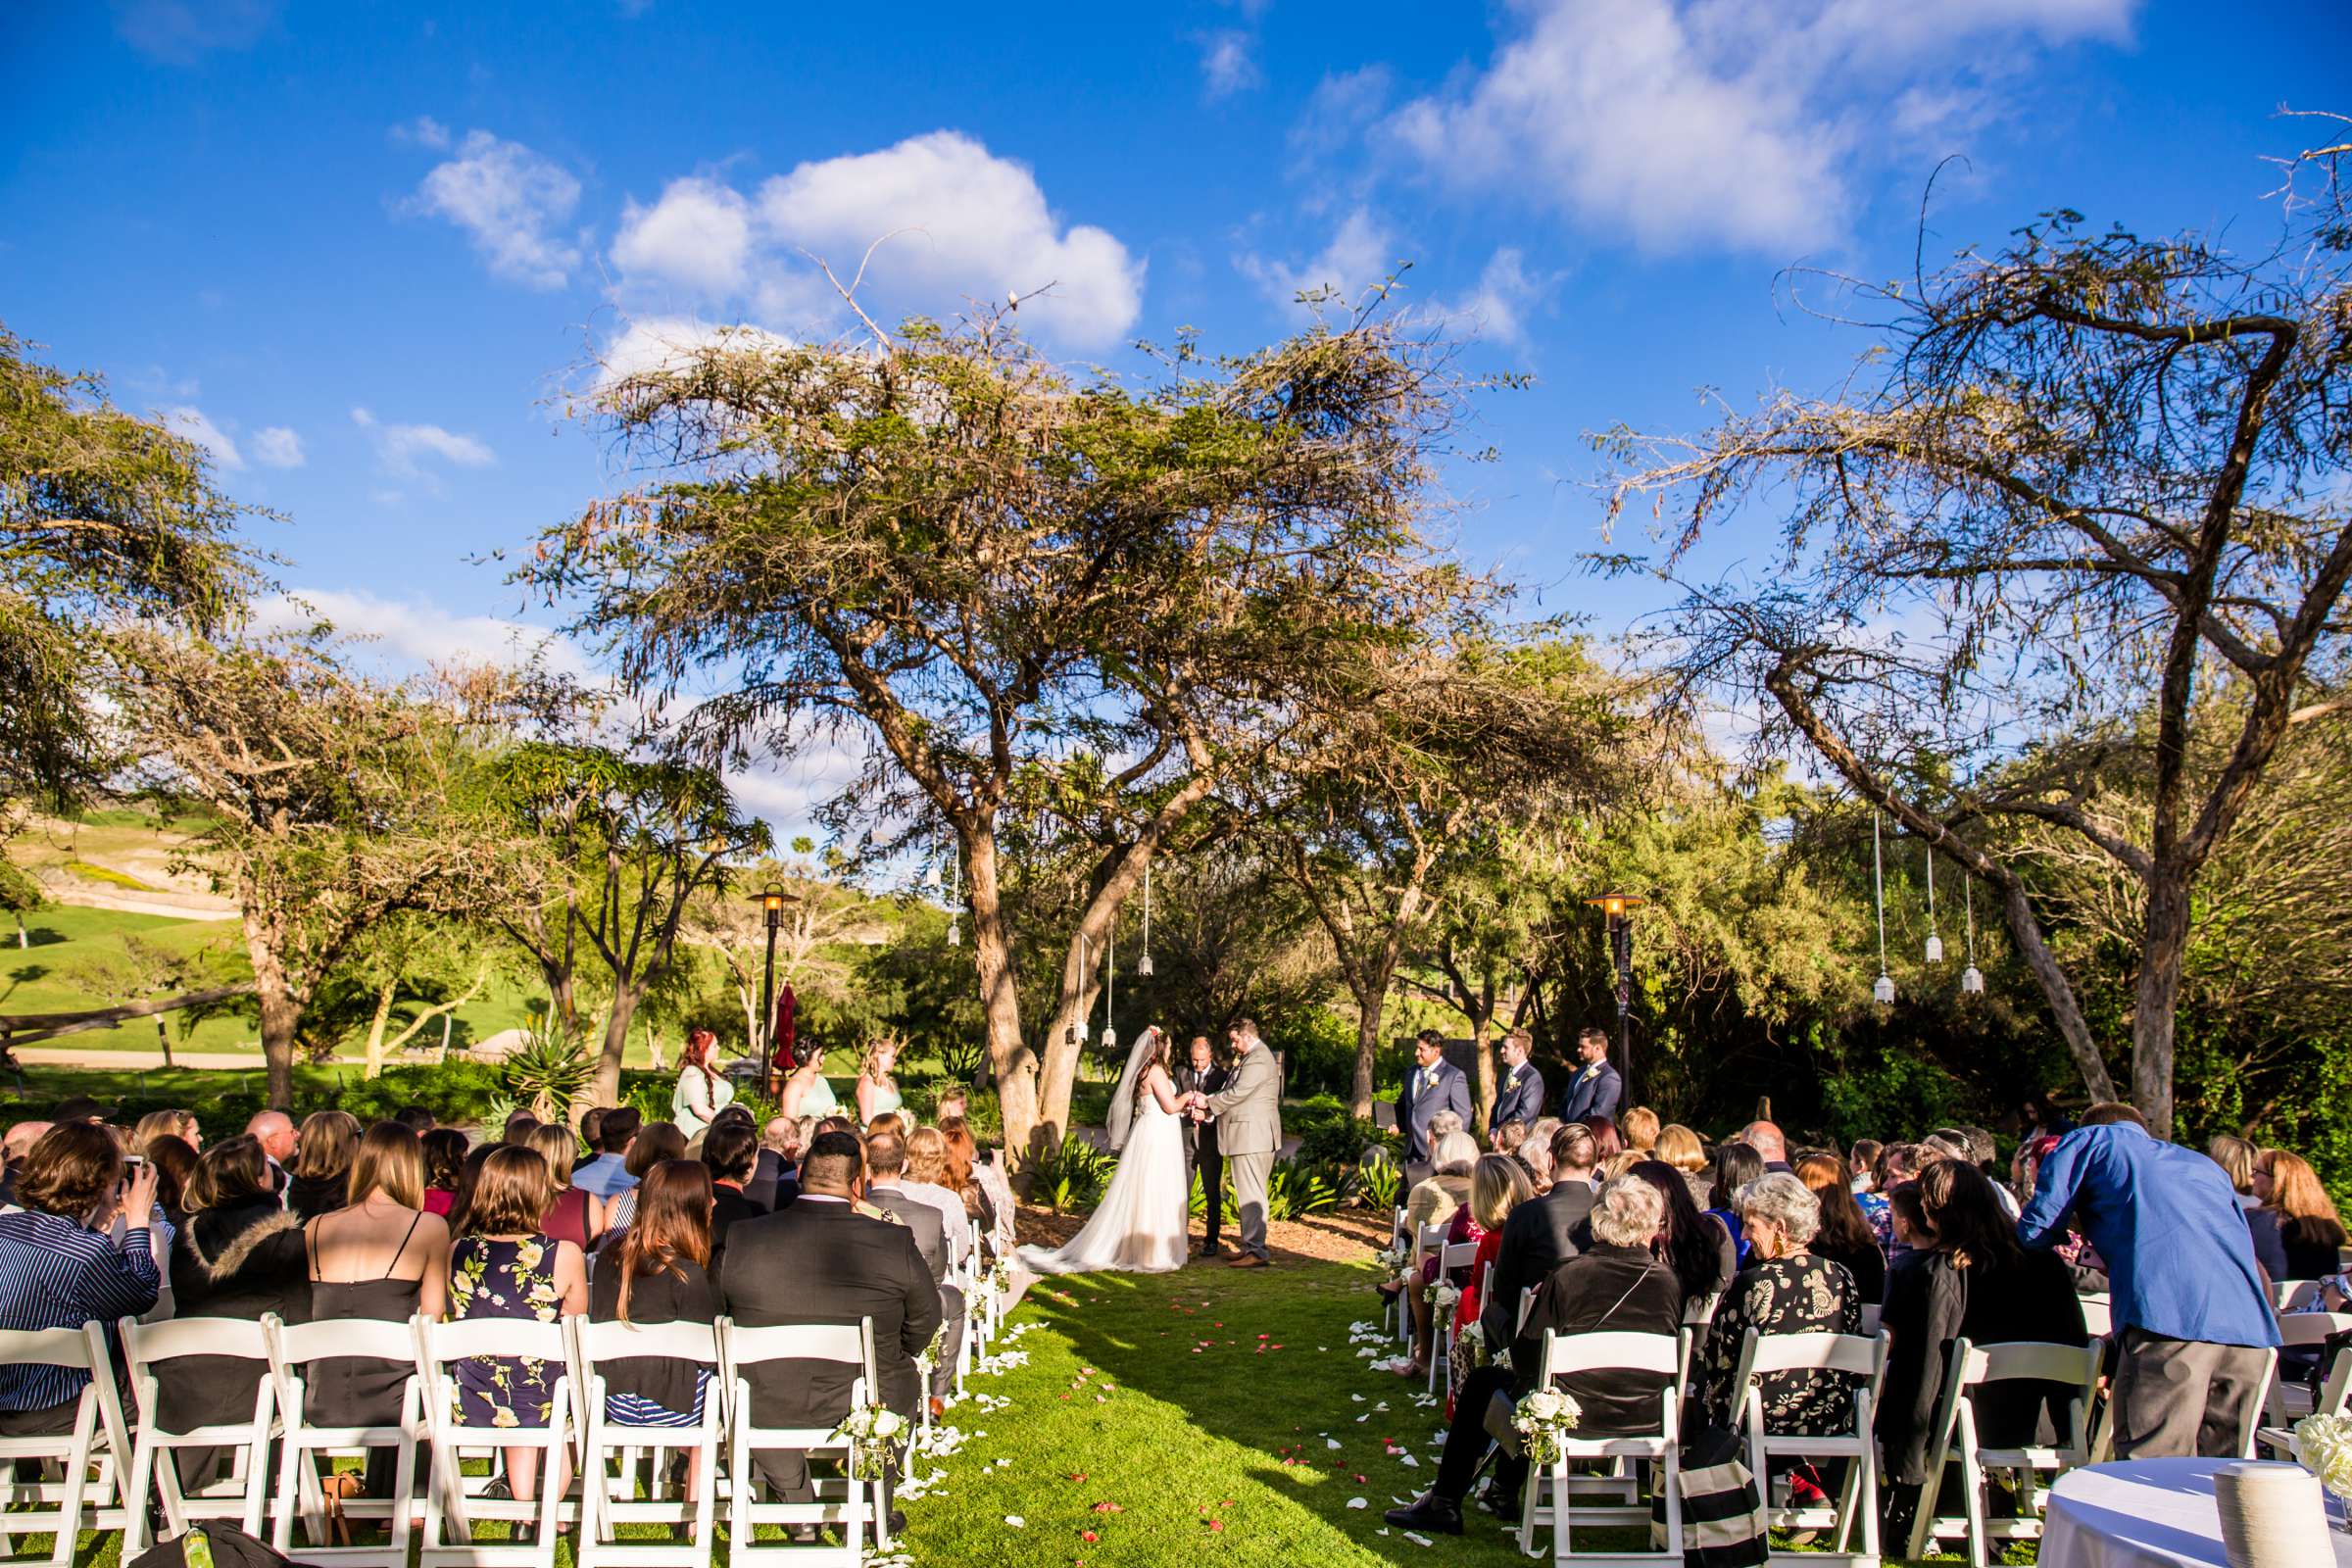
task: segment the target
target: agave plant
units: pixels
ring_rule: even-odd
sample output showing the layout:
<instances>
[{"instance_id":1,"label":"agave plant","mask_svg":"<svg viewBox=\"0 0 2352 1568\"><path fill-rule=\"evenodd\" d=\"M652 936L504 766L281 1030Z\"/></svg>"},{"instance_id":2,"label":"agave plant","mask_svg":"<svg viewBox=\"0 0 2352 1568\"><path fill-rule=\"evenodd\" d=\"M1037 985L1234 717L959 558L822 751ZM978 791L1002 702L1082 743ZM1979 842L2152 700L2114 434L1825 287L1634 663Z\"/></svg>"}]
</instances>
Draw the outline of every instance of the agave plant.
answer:
<instances>
[{"instance_id":1,"label":"agave plant","mask_svg":"<svg viewBox=\"0 0 2352 1568\"><path fill-rule=\"evenodd\" d=\"M575 1034L567 1034L551 1021L535 1022L526 1032L523 1043L503 1062L505 1088L516 1105L529 1109L539 1121L552 1123L566 1119L571 1102L591 1081L595 1068L584 1042Z\"/></svg>"}]
</instances>

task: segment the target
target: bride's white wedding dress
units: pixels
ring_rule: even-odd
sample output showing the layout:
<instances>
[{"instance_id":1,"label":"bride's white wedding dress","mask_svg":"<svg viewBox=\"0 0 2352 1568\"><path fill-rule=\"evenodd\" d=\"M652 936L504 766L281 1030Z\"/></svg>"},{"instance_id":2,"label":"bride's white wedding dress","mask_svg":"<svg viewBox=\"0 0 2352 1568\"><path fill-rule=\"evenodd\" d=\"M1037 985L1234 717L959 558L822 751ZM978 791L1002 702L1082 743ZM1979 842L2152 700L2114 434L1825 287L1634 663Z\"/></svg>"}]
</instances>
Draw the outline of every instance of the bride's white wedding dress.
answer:
<instances>
[{"instance_id":1,"label":"bride's white wedding dress","mask_svg":"<svg viewBox=\"0 0 2352 1568\"><path fill-rule=\"evenodd\" d=\"M1102 1271L1163 1272L1183 1268L1188 1254L1189 1188L1183 1154L1183 1117L1162 1107L1149 1087L1142 1095L1138 1117L1108 1188L1084 1228L1063 1247L1052 1251L1032 1246L1019 1250L1026 1267L1039 1274L1067 1274Z\"/></svg>"}]
</instances>

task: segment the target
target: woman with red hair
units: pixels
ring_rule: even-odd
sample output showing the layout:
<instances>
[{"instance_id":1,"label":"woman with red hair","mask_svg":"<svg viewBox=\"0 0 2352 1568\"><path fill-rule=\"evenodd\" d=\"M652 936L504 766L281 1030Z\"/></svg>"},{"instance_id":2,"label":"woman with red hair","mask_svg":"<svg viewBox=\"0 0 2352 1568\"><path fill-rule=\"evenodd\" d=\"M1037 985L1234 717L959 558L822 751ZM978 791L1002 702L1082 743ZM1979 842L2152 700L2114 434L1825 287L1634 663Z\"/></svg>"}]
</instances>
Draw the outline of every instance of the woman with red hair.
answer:
<instances>
[{"instance_id":1,"label":"woman with red hair","mask_svg":"<svg viewBox=\"0 0 2352 1568\"><path fill-rule=\"evenodd\" d=\"M691 1030L681 1054L681 1063L673 1094L671 1118L690 1143L702 1134L719 1110L732 1102L735 1093L731 1082L713 1070L710 1062L715 1048L715 1034L706 1029Z\"/></svg>"}]
</instances>

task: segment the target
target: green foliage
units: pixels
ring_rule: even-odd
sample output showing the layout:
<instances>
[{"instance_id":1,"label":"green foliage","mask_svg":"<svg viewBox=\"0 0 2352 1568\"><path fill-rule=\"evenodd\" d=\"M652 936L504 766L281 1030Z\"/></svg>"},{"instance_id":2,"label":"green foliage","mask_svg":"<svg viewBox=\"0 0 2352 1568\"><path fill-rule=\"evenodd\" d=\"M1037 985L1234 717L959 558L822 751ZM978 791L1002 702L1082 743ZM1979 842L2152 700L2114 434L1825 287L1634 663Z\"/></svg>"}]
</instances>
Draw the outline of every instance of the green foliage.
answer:
<instances>
[{"instance_id":1,"label":"green foliage","mask_svg":"<svg viewBox=\"0 0 2352 1568\"><path fill-rule=\"evenodd\" d=\"M1297 1160L1277 1164L1269 1175L1267 1202L1269 1220L1290 1220L1312 1214L1334 1210L1340 1205L1346 1175L1335 1167Z\"/></svg>"},{"instance_id":2,"label":"green foliage","mask_svg":"<svg viewBox=\"0 0 2352 1568\"><path fill-rule=\"evenodd\" d=\"M1378 1129L1370 1120L1348 1118L1345 1104L1325 1095L1297 1105L1286 1105L1283 1111L1285 1132L1299 1139L1297 1159L1313 1165L1355 1166L1367 1149L1398 1147L1397 1135Z\"/></svg>"},{"instance_id":3,"label":"green foliage","mask_svg":"<svg viewBox=\"0 0 2352 1568\"><path fill-rule=\"evenodd\" d=\"M335 1104L366 1123L387 1119L406 1105L422 1104L444 1123L488 1123L495 1105L512 1098L500 1068L484 1062L452 1061L439 1064L407 1064L389 1067L373 1080L356 1079L335 1096Z\"/></svg>"},{"instance_id":4,"label":"green foliage","mask_svg":"<svg viewBox=\"0 0 2352 1568\"><path fill-rule=\"evenodd\" d=\"M1851 1061L1823 1079L1824 1132L1841 1150L1861 1138L1916 1137L1962 1116L1962 1087L1941 1066L1910 1052L1889 1050L1865 1060Z\"/></svg>"},{"instance_id":5,"label":"green foliage","mask_svg":"<svg viewBox=\"0 0 2352 1568\"><path fill-rule=\"evenodd\" d=\"M1355 1024L1328 1006L1315 1006L1297 1013L1282 1026L1280 1035L1268 1034L1267 1045L1283 1054L1286 1094L1293 1096L1346 1096L1351 1088L1357 1040ZM1396 1064L1387 1058L1396 1054L1385 1047L1375 1064L1375 1082L1396 1074Z\"/></svg>"},{"instance_id":6,"label":"green foliage","mask_svg":"<svg viewBox=\"0 0 2352 1568\"><path fill-rule=\"evenodd\" d=\"M46 894L38 881L12 860L0 855L0 910L13 912L19 915L42 907L46 902Z\"/></svg>"},{"instance_id":7,"label":"green foliage","mask_svg":"<svg viewBox=\"0 0 2352 1568\"><path fill-rule=\"evenodd\" d=\"M1089 1210L1098 1202L1115 1168L1117 1158L1083 1139L1066 1139L1056 1152L1034 1165L1031 1200L1057 1211Z\"/></svg>"},{"instance_id":8,"label":"green foliage","mask_svg":"<svg viewBox=\"0 0 2352 1568\"><path fill-rule=\"evenodd\" d=\"M501 1076L503 1089L518 1107L530 1109L543 1123L566 1119L571 1103L594 1078L596 1066L584 1041L578 1035L566 1033L551 1021L527 1028L523 1045L504 1060Z\"/></svg>"},{"instance_id":9,"label":"green foliage","mask_svg":"<svg viewBox=\"0 0 2352 1568\"><path fill-rule=\"evenodd\" d=\"M1356 1168L1352 1190L1363 1205L1377 1214L1393 1213L1402 1190L1403 1176L1400 1167L1393 1156L1384 1152L1379 1157L1367 1159Z\"/></svg>"}]
</instances>

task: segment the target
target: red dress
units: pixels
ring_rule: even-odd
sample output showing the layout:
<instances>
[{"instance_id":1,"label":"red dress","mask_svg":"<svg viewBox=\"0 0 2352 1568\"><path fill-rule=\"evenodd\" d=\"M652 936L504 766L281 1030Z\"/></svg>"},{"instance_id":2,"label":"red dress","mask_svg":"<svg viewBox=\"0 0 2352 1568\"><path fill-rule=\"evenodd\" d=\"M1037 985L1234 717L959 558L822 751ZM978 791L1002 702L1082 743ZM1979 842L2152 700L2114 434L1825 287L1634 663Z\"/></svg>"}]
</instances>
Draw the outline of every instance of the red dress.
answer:
<instances>
[{"instance_id":1,"label":"red dress","mask_svg":"<svg viewBox=\"0 0 2352 1568\"><path fill-rule=\"evenodd\" d=\"M1484 1285L1490 1268L1498 1256L1502 1234L1499 1228L1491 1232L1481 1230L1473 1224L1470 1228L1477 1233L1478 1250L1469 1271L1468 1283L1464 1284L1455 1322L1459 1324L1477 1323L1482 1309ZM1449 1390L1446 1406L1448 1422L1453 1416L1454 1395ZM1453 1337L1449 1335L1449 1348Z\"/></svg>"},{"instance_id":2,"label":"red dress","mask_svg":"<svg viewBox=\"0 0 2352 1568\"><path fill-rule=\"evenodd\" d=\"M567 1186L557 1198L541 1220L540 1229L541 1233L559 1240L570 1241L585 1252L589 1248L587 1195L584 1189Z\"/></svg>"}]
</instances>

